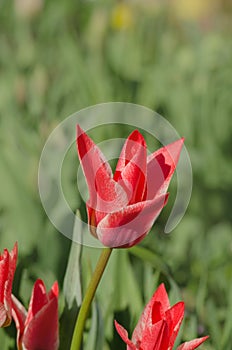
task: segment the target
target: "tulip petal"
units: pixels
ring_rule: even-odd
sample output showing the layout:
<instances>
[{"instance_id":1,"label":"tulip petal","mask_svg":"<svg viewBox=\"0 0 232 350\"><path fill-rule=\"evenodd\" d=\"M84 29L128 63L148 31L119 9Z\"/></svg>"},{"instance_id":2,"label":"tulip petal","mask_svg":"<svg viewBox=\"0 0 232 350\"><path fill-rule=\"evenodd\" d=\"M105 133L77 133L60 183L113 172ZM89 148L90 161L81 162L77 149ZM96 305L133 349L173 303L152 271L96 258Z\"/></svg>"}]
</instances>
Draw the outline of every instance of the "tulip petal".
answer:
<instances>
[{"instance_id":1,"label":"tulip petal","mask_svg":"<svg viewBox=\"0 0 232 350\"><path fill-rule=\"evenodd\" d=\"M165 316L168 325L169 335L169 348L172 349L173 347L180 328L181 324L183 320L184 314L184 302L178 302L168 310L166 311Z\"/></svg>"},{"instance_id":2,"label":"tulip petal","mask_svg":"<svg viewBox=\"0 0 232 350\"><path fill-rule=\"evenodd\" d=\"M59 345L58 326L58 303L57 298L53 298L39 311L37 313L26 327L24 333L22 340L23 346L24 344L25 349L35 350L40 349L53 350L57 350Z\"/></svg>"},{"instance_id":3,"label":"tulip petal","mask_svg":"<svg viewBox=\"0 0 232 350\"><path fill-rule=\"evenodd\" d=\"M137 152L140 151L141 147L146 148L146 144L144 138L141 133L140 134L138 130L134 130L128 137L125 142L123 147L117 164L115 173L117 179L117 177L130 161Z\"/></svg>"},{"instance_id":4,"label":"tulip petal","mask_svg":"<svg viewBox=\"0 0 232 350\"><path fill-rule=\"evenodd\" d=\"M157 289L148 303L144 309L144 310L141 316L133 333L132 339L134 342L138 339L141 339L143 332L149 327L150 327L161 320L164 317L165 313L170 307L168 296L165 288L164 284L161 284Z\"/></svg>"},{"instance_id":5,"label":"tulip petal","mask_svg":"<svg viewBox=\"0 0 232 350\"><path fill-rule=\"evenodd\" d=\"M10 325L11 321L11 297L13 280L16 266L18 251L17 243L16 242L10 254L6 248L1 256L0 254L0 327L5 327Z\"/></svg>"},{"instance_id":6,"label":"tulip petal","mask_svg":"<svg viewBox=\"0 0 232 350\"><path fill-rule=\"evenodd\" d=\"M205 337L200 338L189 341L184 343L179 346L178 346L177 350L193 350L200 346L201 344L209 338L209 336L205 336Z\"/></svg>"},{"instance_id":7,"label":"tulip petal","mask_svg":"<svg viewBox=\"0 0 232 350\"><path fill-rule=\"evenodd\" d=\"M48 297L46 293L46 289L44 284L42 280L40 279L38 279L35 283L33 289L31 298L28 310L28 314L26 322L26 326L28 324L39 311L42 308L46 305L48 301Z\"/></svg>"},{"instance_id":8,"label":"tulip petal","mask_svg":"<svg viewBox=\"0 0 232 350\"><path fill-rule=\"evenodd\" d=\"M154 294L152 298L151 304L155 302L160 302L160 303L162 306L163 312L162 316L170 307L169 299L165 288L164 283L162 283L157 289ZM154 314L154 311L151 312Z\"/></svg>"},{"instance_id":9,"label":"tulip petal","mask_svg":"<svg viewBox=\"0 0 232 350\"><path fill-rule=\"evenodd\" d=\"M132 340L129 340L127 331L115 321L115 325L118 332L121 337L127 345L127 350L143 349L144 350L172 350L173 348L176 337L183 319L184 311L184 303L180 302L171 307L170 306L168 296L164 284L161 284L153 295L151 299L146 306L132 335ZM204 337L187 342L179 346L176 350L193 350L203 343L209 336Z\"/></svg>"},{"instance_id":10,"label":"tulip petal","mask_svg":"<svg viewBox=\"0 0 232 350\"><path fill-rule=\"evenodd\" d=\"M119 158L114 176L114 179L123 186L123 187L127 193L129 200L129 204L133 204L141 201L144 199L144 195L146 191L146 175L147 171L146 166L146 144L144 139L142 135L135 129L129 136L125 142Z\"/></svg>"},{"instance_id":11,"label":"tulip petal","mask_svg":"<svg viewBox=\"0 0 232 350\"><path fill-rule=\"evenodd\" d=\"M4 327L7 322L8 318L8 310L6 310L5 301L5 285L8 278L9 264L9 253L6 248L3 253L0 257L0 327Z\"/></svg>"},{"instance_id":12,"label":"tulip petal","mask_svg":"<svg viewBox=\"0 0 232 350\"><path fill-rule=\"evenodd\" d=\"M11 297L11 293L13 280L16 267L17 260L18 256L18 246L17 242L16 242L12 250L9 254L9 277L8 282L6 288L5 294L7 294L9 298Z\"/></svg>"},{"instance_id":13,"label":"tulip petal","mask_svg":"<svg viewBox=\"0 0 232 350\"><path fill-rule=\"evenodd\" d=\"M181 139L174 142L166 146L151 154L147 158L147 199L151 199L157 195L164 194L167 190L169 183L177 165L183 144L185 138L181 138Z\"/></svg>"},{"instance_id":14,"label":"tulip petal","mask_svg":"<svg viewBox=\"0 0 232 350\"><path fill-rule=\"evenodd\" d=\"M59 294L59 288L58 283L59 282L55 281L51 289L48 294L48 299L50 300L54 298L58 298Z\"/></svg>"},{"instance_id":15,"label":"tulip petal","mask_svg":"<svg viewBox=\"0 0 232 350\"><path fill-rule=\"evenodd\" d=\"M122 207L127 205L128 201L126 192L124 190L113 178L112 172L109 164L100 150L84 131L83 131L78 124L77 129L77 147L79 156L88 187L89 191L89 198L88 205L90 213L89 214L91 217L91 210L96 211L96 226L98 222L97 212L109 213Z\"/></svg>"},{"instance_id":16,"label":"tulip petal","mask_svg":"<svg viewBox=\"0 0 232 350\"><path fill-rule=\"evenodd\" d=\"M151 350L149 349L156 350L167 350L168 346L168 328L167 324L164 320L160 320L160 321L156 323L151 327L149 327L145 328L142 339L141 340L142 349L145 350Z\"/></svg>"},{"instance_id":17,"label":"tulip petal","mask_svg":"<svg viewBox=\"0 0 232 350\"><path fill-rule=\"evenodd\" d=\"M22 304L12 295L12 307L13 305L12 315L16 324L17 332L17 343L19 349L32 350L44 349L49 350L57 350L59 345L58 322L58 297L59 291L57 281L53 285L48 295L43 281L38 279L35 283L33 289L28 314Z\"/></svg>"},{"instance_id":18,"label":"tulip petal","mask_svg":"<svg viewBox=\"0 0 232 350\"><path fill-rule=\"evenodd\" d=\"M166 194L152 200L138 203L128 206L120 210L107 215L101 220L97 227L96 231L98 238L105 246L112 247L128 247L133 245L139 242L150 229L153 223L160 213L162 209L166 203L168 195Z\"/></svg>"},{"instance_id":19,"label":"tulip petal","mask_svg":"<svg viewBox=\"0 0 232 350\"><path fill-rule=\"evenodd\" d=\"M22 338L25 326L26 316L27 318L27 312L23 305L20 302L13 294L12 297L12 316L14 320L16 326L17 332L17 341L18 349L20 349L21 339Z\"/></svg>"},{"instance_id":20,"label":"tulip petal","mask_svg":"<svg viewBox=\"0 0 232 350\"><path fill-rule=\"evenodd\" d=\"M114 321L115 327L118 333L124 342L128 345L127 350L135 350L138 348L133 343L128 337L128 333L124 328L124 327L119 324L118 323L116 320Z\"/></svg>"}]
</instances>

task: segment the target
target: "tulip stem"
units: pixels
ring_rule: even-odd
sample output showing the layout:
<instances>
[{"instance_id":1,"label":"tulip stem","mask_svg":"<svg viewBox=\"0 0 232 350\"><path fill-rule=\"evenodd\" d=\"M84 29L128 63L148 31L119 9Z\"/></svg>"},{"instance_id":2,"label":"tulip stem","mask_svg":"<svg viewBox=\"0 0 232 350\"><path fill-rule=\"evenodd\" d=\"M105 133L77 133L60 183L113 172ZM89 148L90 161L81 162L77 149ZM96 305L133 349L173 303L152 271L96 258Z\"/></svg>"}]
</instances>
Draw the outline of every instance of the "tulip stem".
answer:
<instances>
[{"instance_id":1,"label":"tulip stem","mask_svg":"<svg viewBox=\"0 0 232 350\"><path fill-rule=\"evenodd\" d=\"M94 272L88 287L80 309L77 319L74 331L70 350L80 350L81 348L82 339L86 320L89 313L90 307L100 281L112 251L112 248L104 248L101 254Z\"/></svg>"}]
</instances>

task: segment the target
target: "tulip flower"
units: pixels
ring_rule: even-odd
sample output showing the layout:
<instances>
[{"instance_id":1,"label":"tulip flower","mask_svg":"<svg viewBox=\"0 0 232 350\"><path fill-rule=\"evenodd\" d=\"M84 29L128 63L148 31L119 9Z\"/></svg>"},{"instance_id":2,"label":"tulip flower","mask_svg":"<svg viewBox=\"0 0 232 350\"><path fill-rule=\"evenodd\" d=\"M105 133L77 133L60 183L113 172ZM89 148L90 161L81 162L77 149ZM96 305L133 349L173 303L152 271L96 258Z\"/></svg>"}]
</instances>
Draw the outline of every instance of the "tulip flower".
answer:
<instances>
[{"instance_id":1,"label":"tulip flower","mask_svg":"<svg viewBox=\"0 0 232 350\"><path fill-rule=\"evenodd\" d=\"M38 279L34 285L28 311L28 313L22 304L12 295L13 308L12 313L17 329L17 340L18 350L57 350L59 346L58 323L58 299L59 291L57 282L54 283L50 291L47 294L45 286L42 280Z\"/></svg>"},{"instance_id":2,"label":"tulip flower","mask_svg":"<svg viewBox=\"0 0 232 350\"><path fill-rule=\"evenodd\" d=\"M100 150L86 133L77 125L77 148L80 161L85 176L89 191L89 199L87 203L88 221L91 233L104 244L103 245L111 248L118 247L129 247L135 245L143 239L150 229L166 203L168 197L167 190L168 186L177 164L183 144L183 138L172 143L147 156L147 152L145 140L138 130L133 131L127 139L124 145L119 158L114 175L113 174L109 164Z\"/></svg>"},{"instance_id":3,"label":"tulip flower","mask_svg":"<svg viewBox=\"0 0 232 350\"><path fill-rule=\"evenodd\" d=\"M18 252L17 244L16 242L13 249L10 253L6 248L1 256L0 254L0 327L5 327L10 325L12 317L11 309L12 309L11 295L12 293L12 285L15 272Z\"/></svg>"},{"instance_id":4,"label":"tulip flower","mask_svg":"<svg viewBox=\"0 0 232 350\"><path fill-rule=\"evenodd\" d=\"M172 350L184 316L184 302L179 302L170 308L168 296L166 292L164 284L161 284L156 291L144 310L132 335L132 340L129 339L127 331L115 321L115 326L118 333L122 339L127 345L127 350ZM208 336L200 338L184 343L177 348L177 350L194 350L206 340Z\"/></svg>"}]
</instances>

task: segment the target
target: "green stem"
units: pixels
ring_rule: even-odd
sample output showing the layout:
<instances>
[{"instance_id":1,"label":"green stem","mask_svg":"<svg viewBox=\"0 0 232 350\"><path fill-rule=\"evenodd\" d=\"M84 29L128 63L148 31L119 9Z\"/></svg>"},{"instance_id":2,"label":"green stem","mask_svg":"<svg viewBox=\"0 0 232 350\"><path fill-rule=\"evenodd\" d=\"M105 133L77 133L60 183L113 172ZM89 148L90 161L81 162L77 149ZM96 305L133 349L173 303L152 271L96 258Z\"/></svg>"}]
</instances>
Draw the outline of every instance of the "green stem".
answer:
<instances>
[{"instance_id":1,"label":"green stem","mask_svg":"<svg viewBox=\"0 0 232 350\"><path fill-rule=\"evenodd\" d=\"M98 286L110 256L113 248L104 248L101 254L87 290L79 312L76 323L74 331L70 350L80 350L81 346L82 340L85 324L89 311L91 304Z\"/></svg>"}]
</instances>

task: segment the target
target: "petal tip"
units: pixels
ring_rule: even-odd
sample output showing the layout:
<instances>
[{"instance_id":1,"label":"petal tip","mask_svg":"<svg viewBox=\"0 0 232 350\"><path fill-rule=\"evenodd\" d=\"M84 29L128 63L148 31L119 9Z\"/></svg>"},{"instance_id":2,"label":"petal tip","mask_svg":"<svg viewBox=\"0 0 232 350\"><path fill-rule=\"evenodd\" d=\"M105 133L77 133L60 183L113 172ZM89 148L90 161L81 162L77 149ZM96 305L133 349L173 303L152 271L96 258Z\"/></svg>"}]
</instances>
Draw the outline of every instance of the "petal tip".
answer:
<instances>
[{"instance_id":1,"label":"petal tip","mask_svg":"<svg viewBox=\"0 0 232 350\"><path fill-rule=\"evenodd\" d=\"M144 146L145 146L145 140L143 136L139 131L140 130L135 129L128 137L128 140L132 140L141 144Z\"/></svg>"},{"instance_id":2,"label":"petal tip","mask_svg":"<svg viewBox=\"0 0 232 350\"><path fill-rule=\"evenodd\" d=\"M13 248L13 253L15 258L17 259L18 255L18 242L16 241Z\"/></svg>"},{"instance_id":3,"label":"petal tip","mask_svg":"<svg viewBox=\"0 0 232 350\"><path fill-rule=\"evenodd\" d=\"M54 296L57 297L58 297L59 293L59 286L57 281L55 281L51 289Z\"/></svg>"},{"instance_id":4,"label":"petal tip","mask_svg":"<svg viewBox=\"0 0 232 350\"><path fill-rule=\"evenodd\" d=\"M79 138L79 137L83 132L84 134L84 131L80 126L78 123L76 126L77 138Z\"/></svg>"}]
</instances>

